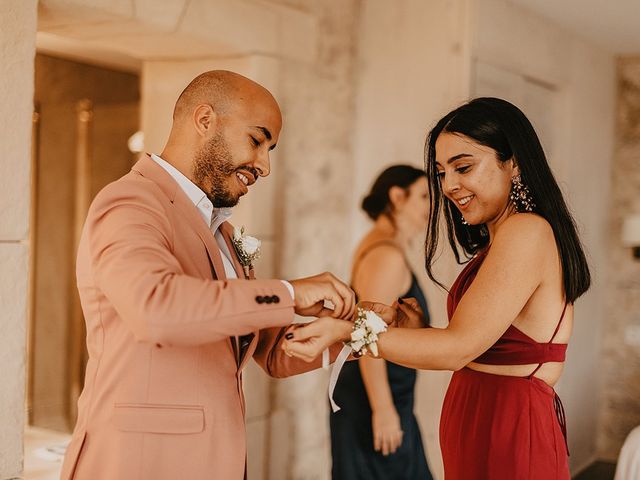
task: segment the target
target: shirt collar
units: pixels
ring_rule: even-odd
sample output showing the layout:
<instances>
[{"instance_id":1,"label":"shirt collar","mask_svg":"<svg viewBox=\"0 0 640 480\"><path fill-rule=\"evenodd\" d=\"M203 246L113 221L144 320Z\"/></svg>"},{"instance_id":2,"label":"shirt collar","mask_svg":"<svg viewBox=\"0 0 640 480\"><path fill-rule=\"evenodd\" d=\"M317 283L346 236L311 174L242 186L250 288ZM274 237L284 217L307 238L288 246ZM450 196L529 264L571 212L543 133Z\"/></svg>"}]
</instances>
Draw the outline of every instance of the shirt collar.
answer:
<instances>
[{"instance_id":1,"label":"shirt collar","mask_svg":"<svg viewBox=\"0 0 640 480\"><path fill-rule=\"evenodd\" d=\"M206 223L214 233L220 225L231 217L232 212L232 208L215 208L204 192L188 178L172 165L164 160L156 154L150 154L151 158L170 174L178 184L200 213Z\"/></svg>"}]
</instances>

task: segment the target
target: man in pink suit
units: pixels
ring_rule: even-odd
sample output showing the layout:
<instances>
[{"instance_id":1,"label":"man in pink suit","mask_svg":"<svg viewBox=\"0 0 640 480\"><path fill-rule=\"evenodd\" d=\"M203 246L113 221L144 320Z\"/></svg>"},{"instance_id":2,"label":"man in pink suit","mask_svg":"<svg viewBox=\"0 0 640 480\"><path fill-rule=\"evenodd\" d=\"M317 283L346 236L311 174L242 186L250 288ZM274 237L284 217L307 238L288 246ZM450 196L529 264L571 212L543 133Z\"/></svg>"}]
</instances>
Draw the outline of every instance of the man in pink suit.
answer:
<instances>
[{"instance_id":1,"label":"man in pink suit","mask_svg":"<svg viewBox=\"0 0 640 480\"><path fill-rule=\"evenodd\" d=\"M93 201L84 228L77 257L77 281L86 324L89 355L84 389L79 400L79 417L62 467L62 480L242 480L246 475L246 447L241 370L252 356L270 376L283 377L317 368L319 363L306 363L287 356L280 344L296 313L308 316L331 315L337 318L351 319L355 310L354 292L329 273L294 281L247 279L231 241L233 229L226 221L230 209L258 178L269 175L269 154L278 140L282 120L278 104L267 90L243 76L225 71L209 71L195 78L180 95L174 111L172 131L162 154L142 157L128 174L104 188ZM328 311L325 300L336 306Z\"/></svg>"}]
</instances>

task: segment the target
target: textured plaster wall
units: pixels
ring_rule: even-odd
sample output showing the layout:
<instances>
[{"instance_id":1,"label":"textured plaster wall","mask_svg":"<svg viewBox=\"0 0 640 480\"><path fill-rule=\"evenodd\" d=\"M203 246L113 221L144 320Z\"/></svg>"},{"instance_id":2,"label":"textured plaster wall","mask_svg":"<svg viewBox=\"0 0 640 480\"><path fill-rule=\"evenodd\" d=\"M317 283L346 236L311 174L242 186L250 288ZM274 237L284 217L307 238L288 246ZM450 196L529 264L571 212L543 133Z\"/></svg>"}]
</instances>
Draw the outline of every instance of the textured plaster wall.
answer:
<instances>
[{"instance_id":1,"label":"textured plaster wall","mask_svg":"<svg viewBox=\"0 0 640 480\"><path fill-rule=\"evenodd\" d=\"M356 104L356 118L353 129L354 149L354 176L350 179L352 194L349 203L353 228L349 260L355 245L370 225L365 215L359 208L362 199L381 170L390 164L405 163L422 168L424 143L428 131L439 118L468 97L470 56L468 36L469 8L466 0L401 0L392 2L363 2L358 41ZM438 478L442 478L442 464L438 433L441 407L451 372L420 371L418 377L415 408L422 434L431 471ZM446 325L446 292L437 287L427 278L424 267L423 238L416 238L415 250L412 254L412 266L426 293L434 326ZM436 266L439 278L450 285L458 268L450 255L444 254Z\"/></svg>"},{"instance_id":2,"label":"textured plaster wall","mask_svg":"<svg viewBox=\"0 0 640 480\"><path fill-rule=\"evenodd\" d=\"M604 378L598 440L600 457L613 460L617 458L622 444L629 432L640 423L640 347L631 334L631 329L640 329L640 260L632 259L630 249L621 245L621 226L625 216L640 213L640 57L620 58L617 63L617 120L615 153L611 176L612 183L607 257L610 267L607 308L602 358Z\"/></svg>"},{"instance_id":3,"label":"textured plaster wall","mask_svg":"<svg viewBox=\"0 0 640 480\"><path fill-rule=\"evenodd\" d=\"M567 413L571 471L577 472L596 457L597 420L599 411L602 335L608 326L612 313L606 310L609 267L607 253L609 247L610 209L609 197L611 190L610 172L614 143L615 73L613 56L588 43L574 34L561 29L551 22L505 0L483 0L474 2L472 56L481 62L540 83L555 92L552 105L556 110L549 132L553 134L553 154L550 163L576 221L587 253L592 275L592 288L576 302L573 332L564 373L556 388L563 401Z\"/></svg>"},{"instance_id":4,"label":"textured plaster wall","mask_svg":"<svg viewBox=\"0 0 640 480\"><path fill-rule=\"evenodd\" d=\"M0 480L21 476L23 453L22 442L24 418L25 352L29 245L28 244L30 184L30 144L32 111L36 16L36 0L6 0L0 3L0 62L2 69L0 80L0 95L3 100L0 106L0 279L0 322L2 333L0 392Z\"/></svg>"},{"instance_id":5,"label":"textured plaster wall","mask_svg":"<svg viewBox=\"0 0 640 480\"><path fill-rule=\"evenodd\" d=\"M349 251L344 248L350 241L351 188L354 174L352 145L353 141L357 27L360 2L355 0L311 0L294 2L315 20L317 31L316 47L305 62L283 61L280 77L280 99L284 113L280 163L274 168L281 168L280 191L277 222L280 227L280 275L284 278L295 278L329 270L347 280L349 269ZM327 372L319 371L275 383L270 447L271 451L270 478L315 479L330 478L330 454L328 426Z\"/></svg>"}]
</instances>

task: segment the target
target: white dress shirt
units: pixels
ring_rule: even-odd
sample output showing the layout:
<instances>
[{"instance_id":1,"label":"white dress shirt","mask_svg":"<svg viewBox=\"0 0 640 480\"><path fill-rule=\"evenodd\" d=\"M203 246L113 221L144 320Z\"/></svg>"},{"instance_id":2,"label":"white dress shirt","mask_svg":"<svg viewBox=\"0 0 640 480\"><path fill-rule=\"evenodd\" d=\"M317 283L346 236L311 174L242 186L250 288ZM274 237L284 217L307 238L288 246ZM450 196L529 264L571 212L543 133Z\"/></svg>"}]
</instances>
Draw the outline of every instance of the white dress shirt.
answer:
<instances>
[{"instance_id":1,"label":"white dress shirt","mask_svg":"<svg viewBox=\"0 0 640 480\"><path fill-rule=\"evenodd\" d=\"M219 228L222 223L230 219L232 211L232 208L214 208L213 204L202 190L173 166L155 154L151 154L151 158L166 171L170 174L198 210L201 216L212 232L220 249L226 277L230 279L237 279L238 277L234 268L230 251ZM293 287L289 282L282 280L292 297L294 299L294 292Z\"/></svg>"}]
</instances>

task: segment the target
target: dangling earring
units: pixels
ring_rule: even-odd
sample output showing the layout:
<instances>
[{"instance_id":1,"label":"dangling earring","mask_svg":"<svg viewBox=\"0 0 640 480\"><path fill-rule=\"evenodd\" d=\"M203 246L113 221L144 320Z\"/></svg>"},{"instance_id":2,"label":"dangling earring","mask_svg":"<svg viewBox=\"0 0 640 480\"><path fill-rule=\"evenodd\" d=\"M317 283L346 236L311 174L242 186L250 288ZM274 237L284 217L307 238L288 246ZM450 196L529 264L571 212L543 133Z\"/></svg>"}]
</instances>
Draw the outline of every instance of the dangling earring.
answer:
<instances>
[{"instance_id":1,"label":"dangling earring","mask_svg":"<svg viewBox=\"0 0 640 480\"><path fill-rule=\"evenodd\" d=\"M468 221L467 223L465 219L462 215L461 218L461 223L466 226L470 225L469 224Z\"/></svg>"},{"instance_id":2,"label":"dangling earring","mask_svg":"<svg viewBox=\"0 0 640 480\"><path fill-rule=\"evenodd\" d=\"M512 177L512 187L509 197L518 213L525 212L532 212L536 205L533 200L533 198L528 187L522 182L520 174Z\"/></svg>"}]
</instances>

